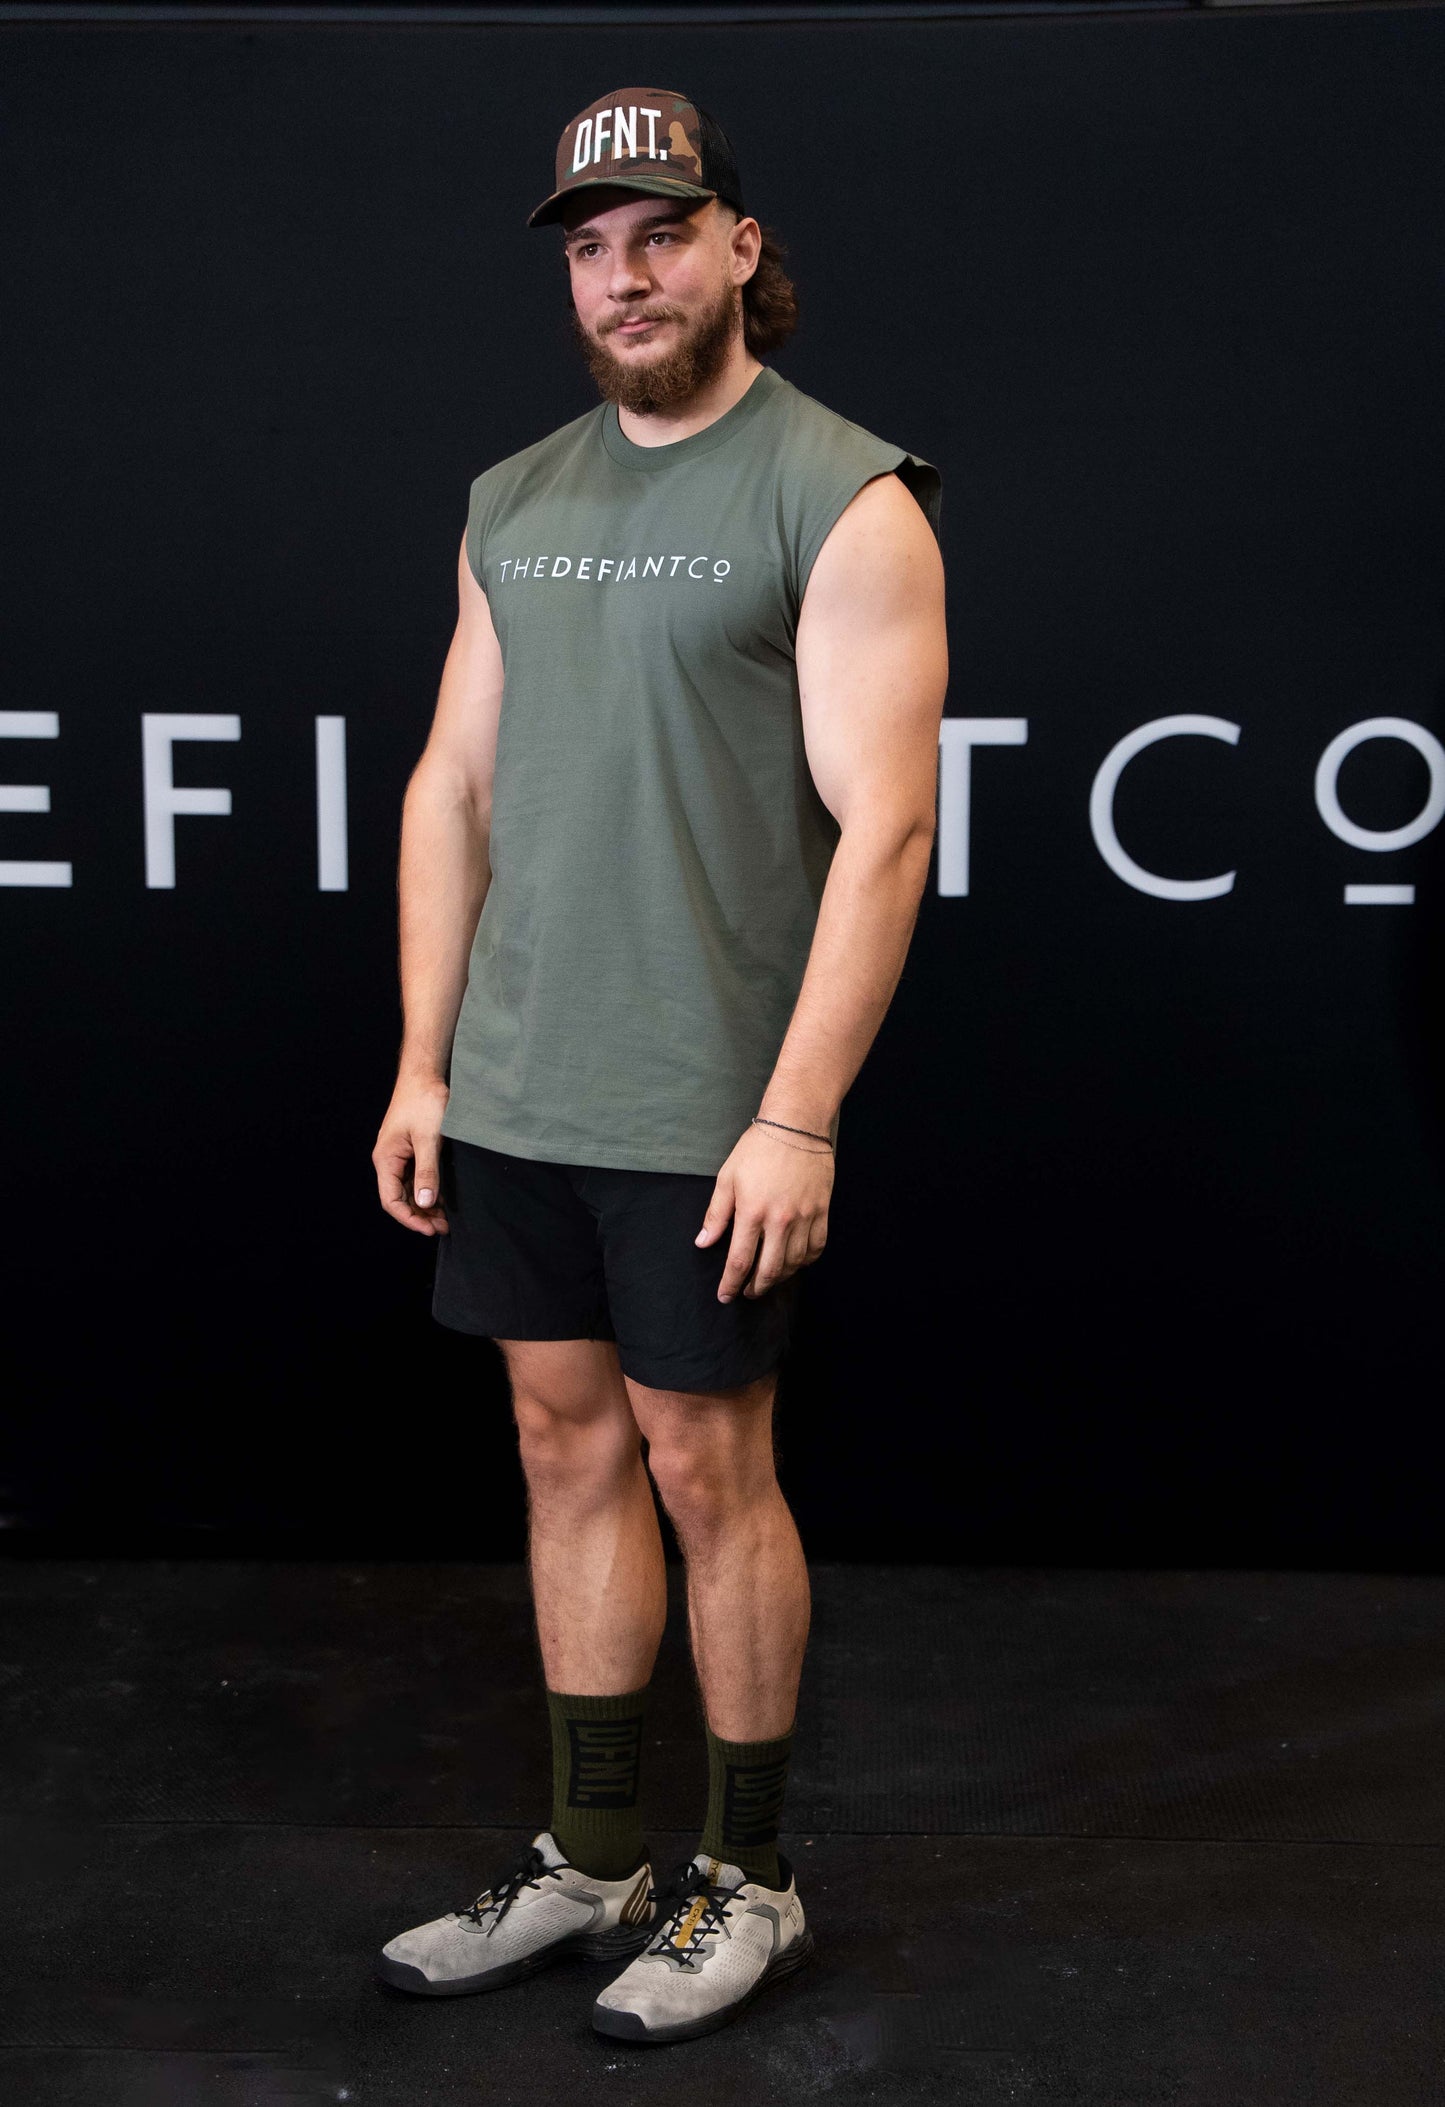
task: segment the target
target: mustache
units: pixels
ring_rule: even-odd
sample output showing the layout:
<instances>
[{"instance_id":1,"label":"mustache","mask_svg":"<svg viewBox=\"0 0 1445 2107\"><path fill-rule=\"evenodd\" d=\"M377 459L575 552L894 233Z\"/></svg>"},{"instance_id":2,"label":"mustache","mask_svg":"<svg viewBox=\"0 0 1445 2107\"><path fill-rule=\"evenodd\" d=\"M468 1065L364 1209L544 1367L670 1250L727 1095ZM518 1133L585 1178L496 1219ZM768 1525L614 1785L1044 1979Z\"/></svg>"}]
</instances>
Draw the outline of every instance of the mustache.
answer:
<instances>
[{"instance_id":1,"label":"mustache","mask_svg":"<svg viewBox=\"0 0 1445 2107\"><path fill-rule=\"evenodd\" d=\"M674 309L625 311L613 319L598 325L598 335L610 334L625 323L644 321L682 320L682 316Z\"/></svg>"}]
</instances>

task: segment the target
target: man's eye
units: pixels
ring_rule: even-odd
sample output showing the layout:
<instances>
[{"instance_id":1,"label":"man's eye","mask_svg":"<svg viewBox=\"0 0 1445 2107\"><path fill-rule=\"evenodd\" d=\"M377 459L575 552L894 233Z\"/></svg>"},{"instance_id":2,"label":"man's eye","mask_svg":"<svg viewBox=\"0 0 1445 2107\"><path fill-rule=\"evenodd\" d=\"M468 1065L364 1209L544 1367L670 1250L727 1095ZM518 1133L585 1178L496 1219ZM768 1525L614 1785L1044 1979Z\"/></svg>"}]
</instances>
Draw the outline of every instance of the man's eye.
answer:
<instances>
[{"instance_id":1,"label":"man's eye","mask_svg":"<svg viewBox=\"0 0 1445 2107\"><path fill-rule=\"evenodd\" d=\"M675 239L673 235L662 230L657 230L648 238L652 240L658 240L671 241Z\"/></svg>"}]
</instances>

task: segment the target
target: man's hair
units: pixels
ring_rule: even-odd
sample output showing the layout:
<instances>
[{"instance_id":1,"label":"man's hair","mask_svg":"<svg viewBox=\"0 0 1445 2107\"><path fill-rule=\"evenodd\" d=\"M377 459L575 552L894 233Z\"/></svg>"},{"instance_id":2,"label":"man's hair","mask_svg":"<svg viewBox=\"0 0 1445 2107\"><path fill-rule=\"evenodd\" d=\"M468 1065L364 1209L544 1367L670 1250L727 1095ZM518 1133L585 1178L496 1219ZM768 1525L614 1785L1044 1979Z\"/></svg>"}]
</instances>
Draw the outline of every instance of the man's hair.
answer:
<instances>
[{"instance_id":1,"label":"man's hair","mask_svg":"<svg viewBox=\"0 0 1445 2107\"><path fill-rule=\"evenodd\" d=\"M760 358L780 349L791 338L798 324L799 308L796 289L784 266L785 249L773 228L761 226L761 248L755 272L742 288L744 338L747 351ZM742 216L734 212L734 221Z\"/></svg>"},{"instance_id":2,"label":"man's hair","mask_svg":"<svg viewBox=\"0 0 1445 2107\"><path fill-rule=\"evenodd\" d=\"M752 355L762 357L781 348L793 334L798 324L798 294L783 264L785 249L773 228L760 225L762 239L758 263L752 278L742 288L745 346ZM716 119L695 103L704 155L704 165L713 168L714 179L723 178L723 190L715 199L722 210L731 213L734 224L744 215L740 205L733 200L741 198L733 147Z\"/></svg>"}]
</instances>

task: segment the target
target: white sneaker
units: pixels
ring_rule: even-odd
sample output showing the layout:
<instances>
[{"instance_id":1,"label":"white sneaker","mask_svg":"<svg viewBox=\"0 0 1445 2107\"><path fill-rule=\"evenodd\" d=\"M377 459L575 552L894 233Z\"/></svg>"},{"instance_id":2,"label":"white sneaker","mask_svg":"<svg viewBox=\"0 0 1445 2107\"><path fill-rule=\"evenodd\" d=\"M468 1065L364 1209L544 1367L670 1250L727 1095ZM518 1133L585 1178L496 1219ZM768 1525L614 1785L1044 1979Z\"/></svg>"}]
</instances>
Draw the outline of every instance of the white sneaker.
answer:
<instances>
[{"instance_id":1,"label":"white sneaker","mask_svg":"<svg viewBox=\"0 0 1445 2107\"><path fill-rule=\"evenodd\" d=\"M796 1888L791 1862L779 1854L783 1885L777 1891L745 1878L740 1868L700 1852L678 1870L665 1890L653 1893L659 1911L649 1944L595 2000L592 2025L600 2034L653 2043L678 2041L706 2033L730 2021L769 1983L796 1970L812 1956L814 1943Z\"/></svg>"},{"instance_id":2,"label":"white sneaker","mask_svg":"<svg viewBox=\"0 0 1445 2107\"><path fill-rule=\"evenodd\" d=\"M395 1988L426 1995L452 1995L494 1988L528 1975L566 1953L601 1959L634 1954L652 1935L651 1867L647 1862L621 1880L599 1880L570 1865L549 1829L541 1831L511 1870L463 1911L453 1912L394 1937L375 1958L375 1975Z\"/></svg>"}]
</instances>

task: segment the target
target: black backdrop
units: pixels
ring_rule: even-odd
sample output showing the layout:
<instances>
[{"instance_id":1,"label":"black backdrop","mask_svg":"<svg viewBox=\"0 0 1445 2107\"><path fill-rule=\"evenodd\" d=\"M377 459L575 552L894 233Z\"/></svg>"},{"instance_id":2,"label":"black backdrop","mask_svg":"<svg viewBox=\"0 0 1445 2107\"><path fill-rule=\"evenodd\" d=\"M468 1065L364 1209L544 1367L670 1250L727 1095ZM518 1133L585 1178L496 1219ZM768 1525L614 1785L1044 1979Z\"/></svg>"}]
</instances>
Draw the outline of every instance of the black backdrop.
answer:
<instances>
[{"instance_id":1,"label":"black backdrop","mask_svg":"<svg viewBox=\"0 0 1445 2107\"><path fill-rule=\"evenodd\" d=\"M470 478L594 399L568 338L556 236L524 229L569 113L614 82L678 81L719 113L735 140L751 208L788 240L806 322L779 367L804 390L942 466L955 716L1025 720L1026 744L973 751L968 893L930 888L900 993L844 1110L830 1249L811 1274L780 1406L782 1475L812 1555L1048 1562L1438 1567L1442 830L1391 854L1350 846L1321 821L1313 773L1337 733L1383 715L1442 732L1442 10L1360 12L692 26L2 26L7 537L4 710L53 714L59 736L0 742L3 779L49 786L48 809L3 811L0 857L71 863L71 884L3 887L8 1541L137 1548L216 1544L505 1558L522 1547L521 1489L496 1350L431 1322L431 1246L380 1213L369 1159L397 1049L393 881L401 793L425 735L455 611L454 565ZM177 784L228 788L230 812L175 821L175 886L147 883L142 715L235 715L239 739L174 747ZM1089 792L1105 755L1134 728L1187 712L1240 728L1151 746L1119 781L1117 834L1137 862L1175 879L1238 872L1218 898L1166 900L1125 884L1095 846ZM1338 796L1358 826L1398 829L1427 802L1427 761L1400 739L1373 739L1343 761ZM345 718L348 884L317 884L316 718ZM1346 884L1413 884L1413 905L1345 905ZM961 811L955 777L942 818L956 859Z\"/></svg>"}]
</instances>

